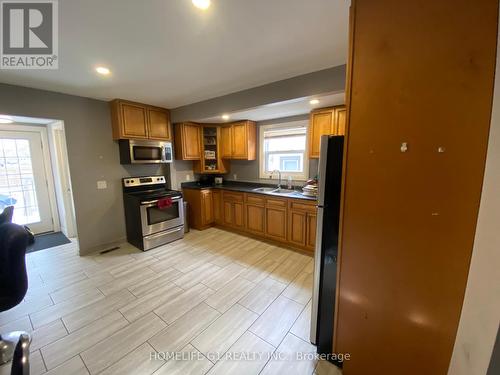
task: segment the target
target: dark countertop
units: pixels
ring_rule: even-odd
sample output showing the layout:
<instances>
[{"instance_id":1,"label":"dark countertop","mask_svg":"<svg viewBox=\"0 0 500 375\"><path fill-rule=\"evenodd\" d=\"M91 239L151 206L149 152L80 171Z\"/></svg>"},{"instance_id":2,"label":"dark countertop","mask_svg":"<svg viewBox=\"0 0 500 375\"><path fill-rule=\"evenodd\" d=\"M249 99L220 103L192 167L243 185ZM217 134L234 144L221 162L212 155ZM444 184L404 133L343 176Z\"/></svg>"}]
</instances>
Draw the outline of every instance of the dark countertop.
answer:
<instances>
[{"instance_id":1,"label":"dark countertop","mask_svg":"<svg viewBox=\"0 0 500 375\"><path fill-rule=\"evenodd\" d=\"M298 189L298 187L294 187L295 190L298 190L294 193L286 194L278 194L266 192L253 191L253 189L260 187L276 187L276 184L267 184L257 183L238 181L226 181L222 184L212 184L195 181L193 182L185 182L181 183L181 188L198 189L220 189L244 192L255 194L260 194L269 196L300 199L311 201L316 201L316 198L303 195Z\"/></svg>"}]
</instances>

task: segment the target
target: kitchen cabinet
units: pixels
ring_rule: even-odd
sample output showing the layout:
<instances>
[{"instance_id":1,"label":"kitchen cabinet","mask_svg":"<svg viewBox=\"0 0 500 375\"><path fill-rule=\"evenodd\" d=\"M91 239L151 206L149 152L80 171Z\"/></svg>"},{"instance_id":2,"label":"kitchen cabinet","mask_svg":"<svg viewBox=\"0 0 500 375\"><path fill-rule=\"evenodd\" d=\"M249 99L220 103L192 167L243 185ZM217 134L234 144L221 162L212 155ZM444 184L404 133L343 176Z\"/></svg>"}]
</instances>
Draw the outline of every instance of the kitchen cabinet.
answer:
<instances>
[{"instance_id":1,"label":"kitchen cabinet","mask_svg":"<svg viewBox=\"0 0 500 375\"><path fill-rule=\"evenodd\" d=\"M189 204L189 223L192 228L200 230L210 227L214 222L214 218L213 193L211 189L183 189L184 200Z\"/></svg>"},{"instance_id":2,"label":"kitchen cabinet","mask_svg":"<svg viewBox=\"0 0 500 375\"><path fill-rule=\"evenodd\" d=\"M222 132L221 139L222 151L221 149L222 158L228 159L247 160L256 160L256 124L251 121L241 121L222 126Z\"/></svg>"},{"instance_id":3,"label":"kitchen cabinet","mask_svg":"<svg viewBox=\"0 0 500 375\"><path fill-rule=\"evenodd\" d=\"M306 220L306 238L305 247L309 250L314 251L315 249L316 237L317 217L316 213L307 213Z\"/></svg>"},{"instance_id":4,"label":"kitchen cabinet","mask_svg":"<svg viewBox=\"0 0 500 375\"><path fill-rule=\"evenodd\" d=\"M201 155L202 149L201 145L202 139L202 127L200 124L189 122L186 122L175 124L175 140L174 144L175 148L175 155L176 159L185 160L201 160Z\"/></svg>"},{"instance_id":5,"label":"kitchen cabinet","mask_svg":"<svg viewBox=\"0 0 500 375\"><path fill-rule=\"evenodd\" d=\"M112 125L112 134L114 140L125 139L150 139L168 141L172 141L170 118L170 114L168 110L163 108L150 106L149 105L118 99L116 99L110 102Z\"/></svg>"},{"instance_id":6,"label":"kitchen cabinet","mask_svg":"<svg viewBox=\"0 0 500 375\"><path fill-rule=\"evenodd\" d=\"M219 189L215 189L212 191L213 211L214 222L219 225L223 223L222 218L222 196L221 198L222 193Z\"/></svg>"},{"instance_id":7,"label":"kitchen cabinet","mask_svg":"<svg viewBox=\"0 0 500 375\"><path fill-rule=\"evenodd\" d=\"M315 201L311 201L293 198L286 198L214 188L205 189L183 189L185 200L190 204L190 224L193 228L201 230L209 227L214 224L242 232L246 232L250 235L276 241L288 246L310 252L314 251L316 239L316 218L317 210Z\"/></svg>"},{"instance_id":8,"label":"kitchen cabinet","mask_svg":"<svg viewBox=\"0 0 500 375\"><path fill-rule=\"evenodd\" d=\"M221 157L225 159L230 159L232 156L232 129L231 125L227 125L229 126L222 126L221 129Z\"/></svg>"},{"instance_id":9,"label":"kitchen cabinet","mask_svg":"<svg viewBox=\"0 0 500 375\"><path fill-rule=\"evenodd\" d=\"M221 158L221 130L219 126L211 125L201 125L201 157L200 161L193 161L193 169L195 173L211 174L209 173L218 174L226 174L229 168L228 161Z\"/></svg>"},{"instance_id":10,"label":"kitchen cabinet","mask_svg":"<svg viewBox=\"0 0 500 375\"><path fill-rule=\"evenodd\" d=\"M335 106L337 107L332 107L314 110L310 113L310 119L308 131L309 145L309 158L319 158L320 152L320 139L322 135L345 135L345 128L346 110L345 106Z\"/></svg>"},{"instance_id":11,"label":"kitchen cabinet","mask_svg":"<svg viewBox=\"0 0 500 375\"><path fill-rule=\"evenodd\" d=\"M223 219L223 224L232 227L239 229L244 229L245 225L244 214L243 193L236 192L222 191Z\"/></svg>"},{"instance_id":12,"label":"kitchen cabinet","mask_svg":"<svg viewBox=\"0 0 500 375\"><path fill-rule=\"evenodd\" d=\"M266 200L265 215L265 236L272 239L283 242L287 241L287 199L271 198L273 199L267 198Z\"/></svg>"},{"instance_id":13,"label":"kitchen cabinet","mask_svg":"<svg viewBox=\"0 0 500 375\"><path fill-rule=\"evenodd\" d=\"M316 235L316 215L317 210L315 202L307 201L289 200L288 224L288 242L311 251L313 251L315 247Z\"/></svg>"},{"instance_id":14,"label":"kitchen cabinet","mask_svg":"<svg viewBox=\"0 0 500 375\"><path fill-rule=\"evenodd\" d=\"M247 194L245 200L246 226L246 230L255 234L264 235L265 233L265 199L260 196L256 195Z\"/></svg>"}]
</instances>

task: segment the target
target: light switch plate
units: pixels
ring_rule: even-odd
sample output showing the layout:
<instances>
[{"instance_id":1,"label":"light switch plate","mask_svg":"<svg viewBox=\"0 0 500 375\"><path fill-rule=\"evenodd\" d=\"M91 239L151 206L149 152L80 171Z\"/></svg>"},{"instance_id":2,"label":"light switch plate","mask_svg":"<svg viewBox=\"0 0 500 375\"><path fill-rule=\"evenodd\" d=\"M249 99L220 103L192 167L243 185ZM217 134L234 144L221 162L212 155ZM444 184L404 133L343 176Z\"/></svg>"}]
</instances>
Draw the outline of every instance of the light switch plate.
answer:
<instances>
[{"instance_id":1,"label":"light switch plate","mask_svg":"<svg viewBox=\"0 0 500 375\"><path fill-rule=\"evenodd\" d=\"M97 189L107 189L107 181L103 180L99 180L101 181L97 181Z\"/></svg>"}]
</instances>

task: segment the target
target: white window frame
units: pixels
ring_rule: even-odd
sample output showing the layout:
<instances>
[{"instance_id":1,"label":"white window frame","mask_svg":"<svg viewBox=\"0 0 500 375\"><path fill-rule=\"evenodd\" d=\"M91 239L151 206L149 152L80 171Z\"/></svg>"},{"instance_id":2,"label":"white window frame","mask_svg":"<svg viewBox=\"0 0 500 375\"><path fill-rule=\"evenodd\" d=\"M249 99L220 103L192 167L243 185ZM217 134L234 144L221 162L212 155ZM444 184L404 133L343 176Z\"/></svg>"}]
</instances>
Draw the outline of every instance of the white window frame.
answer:
<instances>
[{"instance_id":1,"label":"white window frame","mask_svg":"<svg viewBox=\"0 0 500 375\"><path fill-rule=\"evenodd\" d=\"M294 181L305 181L309 179L308 135L309 120L303 120L297 121L259 126L259 177L262 179L269 179L271 173L265 172L266 164L266 156L264 150L264 132L271 129L289 128L298 127L304 127L306 130L305 138L304 163L303 172L281 172L283 184L290 175ZM278 174L276 173L272 175L272 179L278 179Z\"/></svg>"}]
</instances>

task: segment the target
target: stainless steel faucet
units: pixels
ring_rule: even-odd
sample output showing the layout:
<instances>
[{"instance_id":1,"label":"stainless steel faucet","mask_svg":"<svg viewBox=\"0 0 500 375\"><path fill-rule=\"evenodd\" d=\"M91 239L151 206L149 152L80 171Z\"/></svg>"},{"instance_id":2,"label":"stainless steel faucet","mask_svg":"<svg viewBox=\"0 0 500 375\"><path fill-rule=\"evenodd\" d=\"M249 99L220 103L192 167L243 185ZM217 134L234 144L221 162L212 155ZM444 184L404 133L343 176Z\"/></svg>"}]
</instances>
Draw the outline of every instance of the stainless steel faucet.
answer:
<instances>
[{"instance_id":1,"label":"stainless steel faucet","mask_svg":"<svg viewBox=\"0 0 500 375\"><path fill-rule=\"evenodd\" d=\"M275 172L277 172L279 177L277 188L280 189L281 189L281 171L276 169L277 170L273 170L270 175L270 178L272 178L272 176L273 176Z\"/></svg>"}]
</instances>

